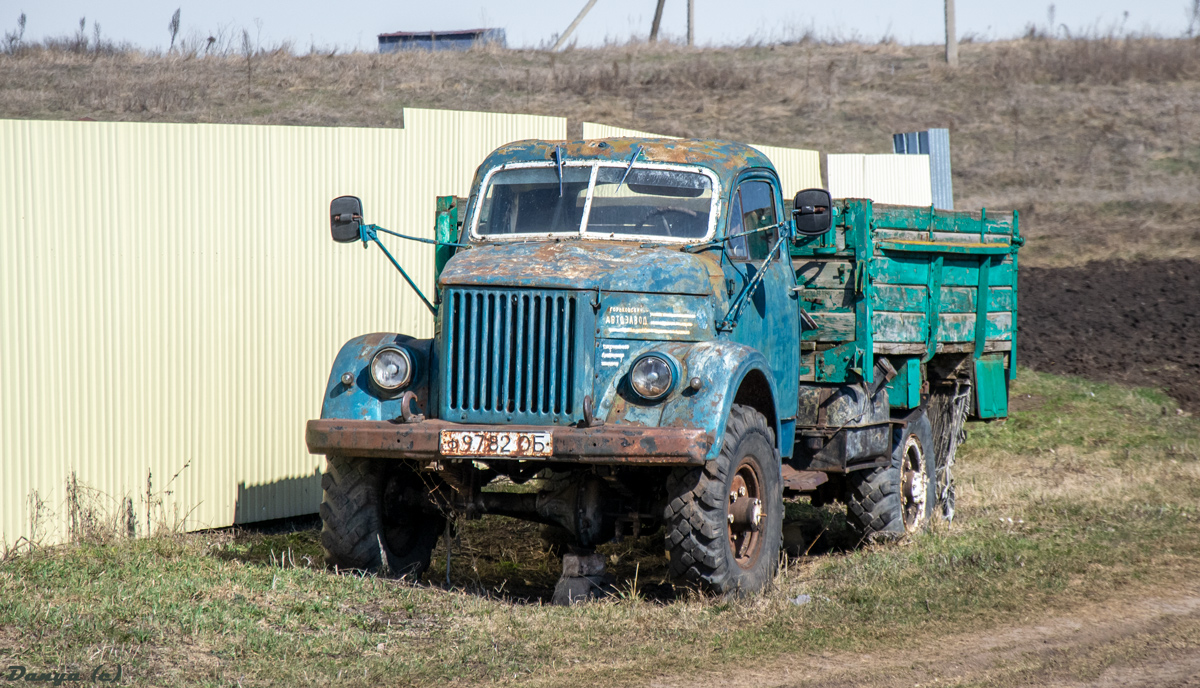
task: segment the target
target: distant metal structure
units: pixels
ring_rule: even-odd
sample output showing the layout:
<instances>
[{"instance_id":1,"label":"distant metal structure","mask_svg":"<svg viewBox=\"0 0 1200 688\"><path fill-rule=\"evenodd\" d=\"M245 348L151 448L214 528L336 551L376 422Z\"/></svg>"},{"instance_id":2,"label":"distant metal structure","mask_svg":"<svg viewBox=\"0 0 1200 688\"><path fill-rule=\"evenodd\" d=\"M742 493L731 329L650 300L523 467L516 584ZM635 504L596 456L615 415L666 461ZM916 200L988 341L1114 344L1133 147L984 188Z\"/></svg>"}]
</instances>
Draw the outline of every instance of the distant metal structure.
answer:
<instances>
[{"instance_id":1,"label":"distant metal structure","mask_svg":"<svg viewBox=\"0 0 1200 688\"><path fill-rule=\"evenodd\" d=\"M649 42L656 44L665 3L665 0L657 0L655 13L653 18Z\"/></svg>"},{"instance_id":2,"label":"distant metal structure","mask_svg":"<svg viewBox=\"0 0 1200 688\"><path fill-rule=\"evenodd\" d=\"M558 39L551 49L552 52L558 51L566 42L583 19L595 4L597 0L589 0L580 12Z\"/></svg>"},{"instance_id":3,"label":"distant metal structure","mask_svg":"<svg viewBox=\"0 0 1200 688\"><path fill-rule=\"evenodd\" d=\"M408 50L443 51L466 51L473 47L488 45L496 45L502 48L506 47L506 29L494 28L477 29L437 32L399 32L378 34L379 53L387 53Z\"/></svg>"},{"instance_id":4,"label":"distant metal structure","mask_svg":"<svg viewBox=\"0 0 1200 688\"><path fill-rule=\"evenodd\" d=\"M952 210L954 205L949 134L948 129L941 128L915 132L898 134L893 135L893 148L895 154L917 154L928 155L932 196L932 201L935 208L945 210Z\"/></svg>"}]
</instances>

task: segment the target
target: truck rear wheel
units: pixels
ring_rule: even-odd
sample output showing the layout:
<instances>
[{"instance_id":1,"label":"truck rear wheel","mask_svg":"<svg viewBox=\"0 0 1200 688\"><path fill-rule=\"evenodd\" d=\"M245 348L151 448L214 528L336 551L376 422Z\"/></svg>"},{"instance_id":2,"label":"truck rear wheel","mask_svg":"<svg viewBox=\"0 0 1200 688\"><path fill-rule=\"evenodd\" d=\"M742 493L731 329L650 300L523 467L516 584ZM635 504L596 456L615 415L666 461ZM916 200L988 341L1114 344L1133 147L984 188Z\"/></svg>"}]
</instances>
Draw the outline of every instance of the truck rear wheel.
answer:
<instances>
[{"instance_id":1,"label":"truck rear wheel","mask_svg":"<svg viewBox=\"0 0 1200 688\"><path fill-rule=\"evenodd\" d=\"M419 476L401 464L391 461L348 457L328 456L326 473L322 476L323 498L319 509L323 524L321 538L327 565L372 571L398 577L419 578L429 566L432 552L445 525L444 517L426 508L426 492Z\"/></svg>"},{"instance_id":2,"label":"truck rear wheel","mask_svg":"<svg viewBox=\"0 0 1200 688\"><path fill-rule=\"evenodd\" d=\"M773 433L764 416L749 406L732 405L719 457L703 467L674 470L667 481L668 503L664 512L665 545L669 554L672 577L717 594L758 591L769 585L777 569L781 539L783 505L779 455L775 448Z\"/></svg>"},{"instance_id":3,"label":"truck rear wheel","mask_svg":"<svg viewBox=\"0 0 1200 688\"><path fill-rule=\"evenodd\" d=\"M923 410L910 418L907 424L894 429L892 457L888 466L852 472L847 477L847 520L864 541L892 540L926 529L931 519L936 501L936 474L931 423Z\"/></svg>"}]
</instances>

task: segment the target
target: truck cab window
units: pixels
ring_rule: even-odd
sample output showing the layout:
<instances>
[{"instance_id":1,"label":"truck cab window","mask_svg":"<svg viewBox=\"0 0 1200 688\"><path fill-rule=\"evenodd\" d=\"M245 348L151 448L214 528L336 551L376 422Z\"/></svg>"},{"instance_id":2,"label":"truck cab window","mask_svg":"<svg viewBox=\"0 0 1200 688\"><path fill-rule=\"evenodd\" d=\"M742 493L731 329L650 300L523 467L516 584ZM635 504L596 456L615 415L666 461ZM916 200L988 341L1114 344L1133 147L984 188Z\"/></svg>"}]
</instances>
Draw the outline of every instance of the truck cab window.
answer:
<instances>
[{"instance_id":1,"label":"truck cab window","mask_svg":"<svg viewBox=\"0 0 1200 688\"><path fill-rule=\"evenodd\" d=\"M749 181L741 184L734 198L726 235L731 235L771 226L777 224L778 215L771 185L764 181ZM757 261L765 259L778 237L778 228L768 231L751 234L730 240L729 244L732 257L736 259Z\"/></svg>"},{"instance_id":2,"label":"truck cab window","mask_svg":"<svg viewBox=\"0 0 1200 688\"><path fill-rule=\"evenodd\" d=\"M575 233L579 231L590 174L590 167L564 167L560 194L560 181L556 170L548 167L506 170L496 173L493 178L481 205L478 232L482 235Z\"/></svg>"}]
</instances>

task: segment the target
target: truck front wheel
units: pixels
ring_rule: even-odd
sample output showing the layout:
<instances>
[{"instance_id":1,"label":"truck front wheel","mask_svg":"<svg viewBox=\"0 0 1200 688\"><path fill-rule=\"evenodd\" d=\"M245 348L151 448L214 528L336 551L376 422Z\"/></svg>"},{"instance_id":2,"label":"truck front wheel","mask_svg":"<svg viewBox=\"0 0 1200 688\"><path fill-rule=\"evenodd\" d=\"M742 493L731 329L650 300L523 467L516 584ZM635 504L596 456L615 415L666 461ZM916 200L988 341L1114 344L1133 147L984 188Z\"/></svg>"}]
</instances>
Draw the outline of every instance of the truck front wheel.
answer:
<instances>
[{"instance_id":1,"label":"truck front wheel","mask_svg":"<svg viewBox=\"0 0 1200 688\"><path fill-rule=\"evenodd\" d=\"M673 577L717 594L760 591L770 583L777 569L781 539L783 505L779 455L775 448L773 433L765 417L751 407L732 405L719 456L702 467L674 470L667 481L668 502L664 512L665 544L670 557L670 570Z\"/></svg>"},{"instance_id":2,"label":"truck front wheel","mask_svg":"<svg viewBox=\"0 0 1200 688\"><path fill-rule=\"evenodd\" d=\"M418 475L397 462L350 457L328 456L326 473L322 477L323 497L319 512L323 522L321 541L328 566L373 571L416 579L428 568L433 549L445 525L445 517L427 508L426 491Z\"/></svg>"},{"instance_id":3,"label":"truck front wheel","mask_svg":"<svg viewBox=\"0 0 1200 688\"><path fill-rule=\"evenodd\" d=\"M931 519L936 501L936 472L931 424L924 410L910 418L905 426L897 427L893 432L893 449L889 465L852 472L847 477L847 520L864 541L892 540L926 529Z\"/></svg>"}]
</instances>

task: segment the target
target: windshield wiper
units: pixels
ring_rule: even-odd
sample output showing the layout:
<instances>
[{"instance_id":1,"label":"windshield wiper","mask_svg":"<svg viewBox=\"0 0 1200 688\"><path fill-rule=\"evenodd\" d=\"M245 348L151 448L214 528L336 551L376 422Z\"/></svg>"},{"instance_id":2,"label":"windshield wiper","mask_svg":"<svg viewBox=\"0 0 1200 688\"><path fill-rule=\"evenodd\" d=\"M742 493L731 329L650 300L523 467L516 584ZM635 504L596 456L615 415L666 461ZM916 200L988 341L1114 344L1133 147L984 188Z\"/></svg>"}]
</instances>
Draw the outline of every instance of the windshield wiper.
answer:
<instances>
[{"instance_id":1,"label":"windshield wiper","mask_svg":"<svg viewBox=\"0 0 1200 688\"><path fill-rule=\"evenodd\" d=\"M615 192L613 192L618 194L631 171L637 159L643 150L643 145L638 145L631 157L623 175L620 180Z\"/></svg>"},{"instance_id":2,"label":"windshield wiper","mask_svg":"<svg viewBox=\"0 0 1200 688\"><path fill-rule=\"evenodd\" d=\"M556 163L556 167L560 190L560 198L562 198L564 194L563 158L564 156L563 152L560 146L556 145L554 151L554 156Z\"/></svg>"}]
</instances>

